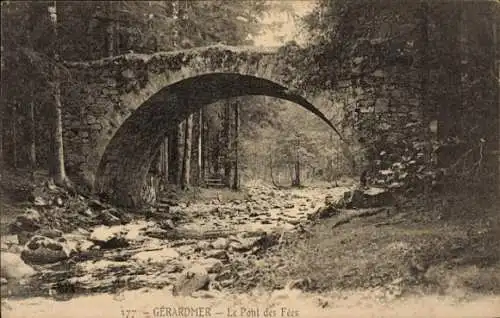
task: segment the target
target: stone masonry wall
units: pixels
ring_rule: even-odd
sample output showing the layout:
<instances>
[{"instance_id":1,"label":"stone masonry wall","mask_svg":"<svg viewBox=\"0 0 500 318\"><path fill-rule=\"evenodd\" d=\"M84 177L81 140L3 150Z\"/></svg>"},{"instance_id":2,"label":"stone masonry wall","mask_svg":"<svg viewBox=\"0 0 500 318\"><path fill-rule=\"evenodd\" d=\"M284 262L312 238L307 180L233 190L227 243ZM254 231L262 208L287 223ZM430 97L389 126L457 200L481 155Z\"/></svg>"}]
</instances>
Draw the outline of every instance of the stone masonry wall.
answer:
<instances>
[{"instance_id":1,"label":"stone masonry wall","mask_svg":"<svg viewBox=\"0 0 500 318\"><path fill-rule=\"evenodd\" d=\"M69 174L78 181L86 184L91 187L94 183L95 175L100 159L107 145L119 127L132 112L151 96L162 88L183 79L202 74L218 72L230 72L261 77L273 80L274 51L246 48L236 48L221 46L211 47L177 52L148 55L131 54L90 62L67 63L66 67L71 71L71 78L63 88L63 104L64 108L63 119L66 162Z\"/></svg>"}]
</instances>

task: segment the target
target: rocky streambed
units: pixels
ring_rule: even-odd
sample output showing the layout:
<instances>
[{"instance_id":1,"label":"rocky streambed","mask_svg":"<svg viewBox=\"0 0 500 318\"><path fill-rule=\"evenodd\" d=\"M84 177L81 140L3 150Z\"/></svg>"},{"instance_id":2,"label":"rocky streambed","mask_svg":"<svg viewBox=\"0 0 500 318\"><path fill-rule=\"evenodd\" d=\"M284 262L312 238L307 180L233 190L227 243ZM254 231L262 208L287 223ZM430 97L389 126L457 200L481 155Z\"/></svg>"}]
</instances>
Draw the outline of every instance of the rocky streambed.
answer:
<instances>
[{"instance_id":1,"label":"rocky streambed","mask_svg":"<svg viewBox=\"0 0 500 318\"><path fill-rule=\"evenodd\" d=\"M244 199L221 201L216 199L205 202L181 203L174 206L160 203L159 208L147 214L147 218L122 221L119 214L102 207L97 214L95 205L80 212L75 218L96 214L103 224L76 228L68 232L37 226L40 222L40 213L30 208L14 223L14 227L25 230L12 235L2 236L2 296L17 297L49 296L62 300L81 294L108 292L117 295L127 290L146 288L168 288L175 295L188 295L201 290L205 292L238 289L251 289L256 286L252 278L252 269L266 249L281 243L285 234L299 230L310 215L323 205L326 197L340 197L348 188L310 188L299 190L278 190L261 186L248 189Z\"/></svg>"}]
</instances>

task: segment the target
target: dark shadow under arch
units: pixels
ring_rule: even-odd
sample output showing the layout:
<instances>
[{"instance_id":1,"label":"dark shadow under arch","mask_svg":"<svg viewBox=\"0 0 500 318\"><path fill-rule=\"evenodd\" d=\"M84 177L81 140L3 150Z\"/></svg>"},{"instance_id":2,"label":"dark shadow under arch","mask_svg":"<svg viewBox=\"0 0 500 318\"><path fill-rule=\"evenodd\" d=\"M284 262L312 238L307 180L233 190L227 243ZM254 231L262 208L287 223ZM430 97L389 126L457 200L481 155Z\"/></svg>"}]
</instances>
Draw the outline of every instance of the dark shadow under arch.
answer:
<instances>
[{"instance_id":1,"label":"dark shadow under arch","mask_svg":"<svg viewBox=\"0 0 500 318\"><path fill-rule=\"evenodd\" d=\"M227 98L252 95L261 95L279 98L298 104L319 117L342 138L339 132L321 112L304 98L289 91L286 87L266 79L234 73L211 73L185 79L165 87L152 96L137 109L120 127L107 146L98 166L94 188L97 193L103 194L117 205L132 207L141 205L140 192L155 152L159 147L165 137L171 132L173 128L190 114L198 110L203 106Z\"/></svg>"}]
</instances>

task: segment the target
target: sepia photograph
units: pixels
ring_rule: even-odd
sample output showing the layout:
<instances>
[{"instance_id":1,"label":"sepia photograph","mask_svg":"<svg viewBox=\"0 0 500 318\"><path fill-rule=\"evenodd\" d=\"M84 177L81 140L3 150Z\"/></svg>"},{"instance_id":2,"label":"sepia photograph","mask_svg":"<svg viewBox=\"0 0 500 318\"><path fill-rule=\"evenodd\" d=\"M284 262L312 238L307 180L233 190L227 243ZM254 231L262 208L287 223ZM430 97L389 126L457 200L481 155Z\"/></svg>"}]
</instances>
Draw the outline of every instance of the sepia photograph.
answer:
<instances>
[{"instance_id":1,"label":"sepia photograph","mask_svg":"<svg viewBox=\"0 0 500 318\"><path fill-rule=\"evenodd\" d=\"M172 0L164 1L1 1L0 179L1 318L100 318L211 317L221 318L500 317L500 0Z\"/></svg>"}]
</instances>

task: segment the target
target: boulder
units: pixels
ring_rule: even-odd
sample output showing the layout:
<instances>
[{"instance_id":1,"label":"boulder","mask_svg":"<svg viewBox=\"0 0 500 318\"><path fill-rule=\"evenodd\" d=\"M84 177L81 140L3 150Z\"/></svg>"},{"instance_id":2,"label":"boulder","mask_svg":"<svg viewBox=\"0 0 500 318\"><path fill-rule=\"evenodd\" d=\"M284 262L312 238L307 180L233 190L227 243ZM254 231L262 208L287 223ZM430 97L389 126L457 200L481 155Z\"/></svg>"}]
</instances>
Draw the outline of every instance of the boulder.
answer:
<instances>
[{"instance_id":1,"label":"boulder","mask_svg":"<svg viewBox=\"0 0 500 318\"><path fill-rule=\"evenodd\" d=\"M196 250L203 251L207 250L211 247L211 243L207 241L203 240L201 240L197 242L196 246Z\"/></svg>"},{"instance_id":2,"label":"boulder","mask_svg":"<svg viewBox=\"0 0 500 318\"><path fill-rule=\"evenodd\" d=\"M194 250L195 252L195 247L194 247L191 245L183 245L176 247L176 251L181 255L185 255L187 256L193 254Z\"/></svg>"},{"instance_id":3,"label":"boulder","mask_svg":"<svg viewBox=\"0 0 500 318\"><path fill-rule=\"evenodd\" d=\"M209 258L213 258L221 260L226 261L230 258L225 250L221 250L215 249L214 250L210 250L205 253L205 255Z\"/></svg>"},{"instance_id":4,"label":"boulder","mask_svg":"<svg viewBox=\"0 0 500 318\"><path fill-rule=\"evenodd\" d=\"M122 224L122 221L108 210L102 210L104 211L100 211L97 217L98 220L103 224L107 226L114 226Z\"/></svg>"},{"instance_id":5,"label":"boulder","mask_svg":"<svg viewBox=\"0 0 500 318\"><path fill-rule=\"evenodd\" d=\"M218 259L212 258L202 258L196 263L200 266L206 269L208 273L220 273L223 267L223 266L222 262Z\"/></svg>"},{"instance_id":6,"label":"boulder","mask_svg":"<svg viewBox=\"0 0 500 318\"><path fill-rule=\"evenodd\" d=\"M165 248L158 251L146 251L135 254L130 258L139 262L148 263L159 264L163 264L168 262L179 257L179 253L173 248Z\"/></svg>"},{"instance_id":7,"label":"boulder","mask_svg":"<svg viewBox=\"0 0 500 318\"><path fill-rule=\"evenodd\" d=\"M22 260L29 264L49 264L58 262L65 259L69 258L71 250L70 249L65 242L57 241L53 239L46 237L37 235L32 237L25 246L21 254Z\"/></svg>"},{"instance_id":8,"label":"boulder","mask_svg":"<svg viewBox=\"0 0 500 318\"><path fill-rule=\"evenodd\" d=\"M32 276L36 273L34 269L23 261L19 255L13 253L5 252L1 252L0 256L1 262L0 261L1 272L1 276L6 278L8 280L18 280Z\"/></svg>"},{"instance_id":9,"label":"boulder","mask_svg":"<svg viewBox=\"0 0 500 318\"><path fill-rule=\"evenodd\" d=\"M18 216L14 222L10 224L9 228L12 233L19 233L24 231L27 232L34 232L41 228L40 227L41 217L39 212L33 209L27 209L22 215Z\"/></svg>"},{"instance_id":10,"label":"boulder","mask_svg":"<svg viewBox=\"0 0 500 318\"><path fill-rule=\"evenodd\" d=\"M240 238L236 241L232 241L229 246L231 247L231 249L237 252L245 252L250 250L253 248L260 238L258 237L250 237L248 238Z\"/></svg>"},{"instance_id":11,"label":"boulder","mask_svg":"<svg viewBox=\"0 0 500 318\"><path fill-rule=\"evenodd\" d=\"M211 245L214 249L218 249L223 250L227 248L229 244L228 240L224 238L219 238L217 239L211 243Z\"/></svg>"},{"instance_id":12,"label":"boulder","mask_svg":"<svg viewBox=\"0 0 500 318\"><path fill-rule=\"evenodd\" d=\"M381 188L372 187L367 189L355 189L350 191L346 191L343 196L335 205L335 207L340 208L363 208L378 207L390 205L394 204L395 199L391 192Z\"/></svg>"},{"instance_id":13,"label":"boulder","mask_svg":"<svg viewBox=\"0 0 500 318\"><path fill-rule=\"evenodd\" d=\"M116 226L112 227L104 226L99 226L93 230L93 231L90 235L90 240L97 245L104 249L122 248L130 245L129 241L125 237L128 232L123 226Z\"/></svg>"},{"instance_id":14,"label":"boulder","mask_svg":"<svg viewBox=\"0 0 500 318\"><path fill-rule=\"evenodd\" d=\"M192 267L183 271L179 276L173 287L172 292L174 296L190 296L194 292L208 287L210 280L207 270L202 266L196 265Z\"/></svg>"}]
</instances>

